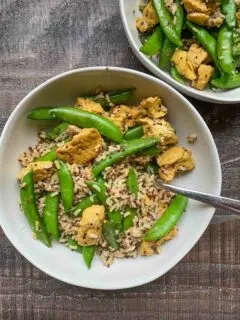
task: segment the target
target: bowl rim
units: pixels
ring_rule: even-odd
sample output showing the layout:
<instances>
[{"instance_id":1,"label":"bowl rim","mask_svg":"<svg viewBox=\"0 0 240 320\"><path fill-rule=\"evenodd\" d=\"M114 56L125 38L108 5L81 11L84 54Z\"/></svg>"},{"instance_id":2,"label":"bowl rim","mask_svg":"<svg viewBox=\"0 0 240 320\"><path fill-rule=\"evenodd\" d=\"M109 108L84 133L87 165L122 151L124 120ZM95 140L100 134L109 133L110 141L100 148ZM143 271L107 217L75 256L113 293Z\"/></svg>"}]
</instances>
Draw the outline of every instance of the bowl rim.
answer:
<instances>
[{"instance_id":1,"label":"bowl rim","mask_svg":"<svg viewBox=\"0 0 240 320\"><path fill-rule=\"evenodd\" d=\"M194 113L207 135L213 147L212 153L216 164L215 168L216 172L216 179L215 194L220 196L222 184L222 179L221 166L217 148L211 133L208 127L201 116L191 103L180 93L166 83L155 77L136 70L126 68L105 66L99 66L95 67L89 67L76 69L64 72L49 79L39 85L28 93L18 104L9 117L5 125L0 138L0 151L7 134L8 128L15 117L17 118L19 110L21 109L27 100L48 85L57 80L76 73L80 73L96 71L101 72L106 71L121 72L143 78L148 81L152 81L163 87L173 93ZM170 264L168 261L161 269L161 271L138 281L132 280L132 282L128 284L123 284L112 286L110 282L103 285L88 285L74 282L74 281L57 275L46 267L39 264L31 254L26 253L24 248L12 238L11 233L12 233L4 222L2 216L3 215L0 204L0 224L4 233L13 246L32 264L43 272L58 280L62 281L66 283L90 289L111 290L116 290L136 287L150 282L162 276L176 265L193 247L198 241L207 228L215 212L215 208L209 208L209 218L202 229L196 233L195 239L192 243L186 242L185 246L171 259ZM0 168L2 159L0 155Z\"/></svg>"},{"instance_id":2,"label":"bowl rim","mask_svg":"<svg viewBox=\"0 0 240 320\"><path fill-rule=\"evenodd\" d=\"M128 25L127 20L126 12L124 8L125 4L125 0L119 0L119 4L122 23L129 43L135 55L146 68L150 71L157 77L171 85L176 89L177 89L184 94L199 100L219 104L234 104L240 102L240 94L230 100L228 98L220 97L218 92L215 93L215 97L211 96L206 90L201 91L180 83L173 79L170 74L165 71L161 69L149 58L140 51L138 46L135 41L131 31ZM232 90L227 90L230 91Z\"/></svg>"}]
</instances>

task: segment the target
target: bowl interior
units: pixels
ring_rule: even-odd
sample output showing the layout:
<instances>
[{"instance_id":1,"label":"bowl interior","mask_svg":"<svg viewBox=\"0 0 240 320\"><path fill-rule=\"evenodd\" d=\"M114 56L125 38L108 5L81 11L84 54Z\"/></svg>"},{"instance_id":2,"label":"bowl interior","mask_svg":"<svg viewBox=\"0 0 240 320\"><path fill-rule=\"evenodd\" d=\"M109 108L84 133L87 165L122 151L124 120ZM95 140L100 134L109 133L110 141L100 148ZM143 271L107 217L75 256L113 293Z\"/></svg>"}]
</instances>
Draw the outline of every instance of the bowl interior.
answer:
<instances>
[{"instance_id":1,"label":"bowl interior","mask_svg":"<svg viewBox=\"0 0 240 320\"><path fill-rule=\"evenodd\" d=\"M179 233L176 238L163 246L161 254L147 258L128 259L118 260L109 268L104 267L99 258L95 257L91 269L87 270L79 254L71 251L62 245L55 243L50 250L37 241L33 240L31 231L24 217L19 208L18 199L19 195L16 176L20 168L17 159L19 154L30 145L34 145L37 139L37 129L44 125L26 119L27 112L37 106L56 104L73 104L76 97L93 91L96 87L101 86L105 89L112 90L136 86L136 94L134 99L138 101L144 97L158 95L162 97L169 111L169 119L175 128L180 139L180 144L191 148L197 164L195 171L176 180L176 184L216 194L220 194L221 174L219 160L216 148L210 132L200 116L187 100L167 85L152 77L138 72L117 68L91 68L71 72L57 77L40 86L28 95L19 105L10 118L3 132L0 147L0 219L3 230L13 244L26 258L43 271L61 280L80 286L103 289L125 288L142 284L152 280L162 275L179 261L197 241L208 225L215 210L194 201L190 201L187 211L179 224ZM198 136L198 142L191 146L186 143L186 136L194 131Z\"/></svg>"},{"instance_id":2,"label":"bowl interior","mask_svg":"<svg viewBox=\"0 0 240 320\"><path fill-rule=\"evenodd\" d=\"M158 60L156 57L151 59L139 51L139 48L142 46L136 26L135 22L137 17L141 16L142 14L139 10L139 0L119 0L122 20L127 37L132 48L136 56L144 65L147 68L158 77L165 81L176 88L183 93L190 96L200 100L218 103L235 103L240 101L240 88L238 88L226 91L213 91L209 89L202 91L197 90L187 85L181 84L173 79L168 72L161 70L158 66Z\"/></svg>"}]
</instances>

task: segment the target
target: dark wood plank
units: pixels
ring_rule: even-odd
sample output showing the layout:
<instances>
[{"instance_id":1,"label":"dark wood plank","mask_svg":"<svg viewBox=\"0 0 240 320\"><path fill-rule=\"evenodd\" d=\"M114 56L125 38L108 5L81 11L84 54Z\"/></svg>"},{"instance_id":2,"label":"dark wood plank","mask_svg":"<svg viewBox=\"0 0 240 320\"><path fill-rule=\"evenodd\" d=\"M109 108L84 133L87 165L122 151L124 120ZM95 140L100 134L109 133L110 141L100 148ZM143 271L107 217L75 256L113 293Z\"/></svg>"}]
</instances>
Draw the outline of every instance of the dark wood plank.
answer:
<instances>
[{"instance_id":1,"label":"dark wood plank","mask_svg":"<svg viewBox=\"0 0 240 320\"><path fill-rule=\"evenodd\" d=\"M227 212L217 211L209 227L199 242L183 260L163 277L145 286L114 292L108 292L84 289L65 284L46 275L34 267L20 255L0 230L0 319L59 319L105 319L126 320L161 319L238 320L240 312L240 263L239 242L240 217ZM33 88L48 78L63 71L80 67L99 65L111 65L128 67L147 72L134 56L129 46L121 25L118 7L118 0L31 0L1 0L0 5L0 87L0 130L18 102ZM220 106L201 102L191 99L204 118L212 132L220 154L223 172L223 195L237 198L240 194L240 172L239 168L240 158L240 111L239 106Z\"/></svg>"}]
</instances>

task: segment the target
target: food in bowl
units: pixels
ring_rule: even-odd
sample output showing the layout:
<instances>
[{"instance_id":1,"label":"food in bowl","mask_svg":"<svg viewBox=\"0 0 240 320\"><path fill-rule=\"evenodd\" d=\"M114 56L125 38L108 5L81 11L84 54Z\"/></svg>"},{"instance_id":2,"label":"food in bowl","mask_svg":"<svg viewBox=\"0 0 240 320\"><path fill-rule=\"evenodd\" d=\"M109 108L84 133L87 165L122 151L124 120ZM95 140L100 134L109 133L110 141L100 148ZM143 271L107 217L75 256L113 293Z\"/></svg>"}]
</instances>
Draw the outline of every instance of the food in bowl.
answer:
<instances>
[{"instance_id":1,"label":"food in bowl","mask_svg":"<svg viewBox=\"0 0 240 320\"><path fill-rule=\"evenodd\" d=\"M52 239L61 242L73 250L81 253L88 268L90 268L95 251L107 267L117 258L137 257L137 255L148 256L158 253L162 243L173 238L177 233L176 225L187 205L187 198L169 192L161 188L156 183L158 179L169 182L177 175L194 169L195 164L191 151L177 145L178 138L174 129L167 119L167 109L159 96L143 98L137 106L126 106L135 89L128 89L117 92L105 93L101 92L94 96L77 97L75 107L42 107L34 109L27 115L30 120L49 120L49 126L39 132L37 145L28 149L19 156L19 161L23 168L18 174L21 207L36 237L50 248Z\"/></svg>"},{"instance_id":2,"label":"food in bowl","mask_svg":"<svg viewBox=\"0 0 240 320\"><path fill-rule=\"evenodd\" d=\"M164 70L169 71L173 79L183 84L188 84L192 87L198 90L204 90L208 85L211 90L220 89L225 90L240 87L240 76L238 70L239 66L240 46L240 36L238 27L240 24L240 10L237 4L234 0L226 0L221 3L215 0L211 1L190 0L176 1L153 0L141 2L142 15L136 19L136 26L139 32L143 44L139 51L150 57L155 56L159 56L159 67Z\"/></svg>"}]
</instances>

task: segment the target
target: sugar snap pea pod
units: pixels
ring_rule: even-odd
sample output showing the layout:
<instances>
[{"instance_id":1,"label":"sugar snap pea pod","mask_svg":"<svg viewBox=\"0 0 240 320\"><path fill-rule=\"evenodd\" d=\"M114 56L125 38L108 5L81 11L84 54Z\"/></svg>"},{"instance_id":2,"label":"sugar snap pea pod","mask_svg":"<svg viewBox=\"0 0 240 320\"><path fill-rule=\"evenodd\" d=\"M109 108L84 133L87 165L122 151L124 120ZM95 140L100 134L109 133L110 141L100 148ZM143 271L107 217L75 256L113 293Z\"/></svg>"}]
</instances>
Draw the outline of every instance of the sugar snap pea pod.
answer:
<instances>
[{"instance_id":1,"label":"sugar snap pea pod","mask_svg":"<svg viewBox=\"0 0 240 320\"><path fill-rule=\"evenodd\" d=\"M33 120L52 120L53 118L49 113L50 110L54 108L55 107L39 107L32 110L28 113L27 118Z\"/></svg>"},{"instance_id":2,"label":"sugar snap pea pod","mask_svg":"<svg viewBox=\"0 0 240 320\"><path fill-rule=\"evenodd\" d=\"M164 69L169 68L170 64L170 60L176 48L176 45L170 41L167 37L165 37L163 43L161 52L160 57L159 63L159 67ZM176 1L177 7L175 15L176 22L175 27L178 34L181 35L184 19L184 12L183 8L180 3L180 1Z\"/></svg>"},{"instance_id":3,"label":"sugar snap pea pod","mask_svg":"<svg viewBox=\"0 0 240 320\"><path fill-rule=\"evenodd\" d=\"M134 208L127 208L127 211L126 212L128 215L124 217L123 222L123 231L126 231L133 226L133 222L134 218L137 214L137 210Z\"/></svg>"},{"instance_id":4,"label":"sugar snap pea pod","mask_svg":"<svg viewBox=\"0 0 240 320\"><path fill-rule=\"evenodd\" d=\"M234 57L239 56L240 56L240 42L236 43L234 43L233 46L233 55Z\"/></svg>"},{"instance_id":5,"label":"sugar snap pea pod","mask_svg":"<svg viewBox=\"0 0 240 320\"><path fill-rule=\"evenodd\" d=\"M176 30L169 12L166 7L165 4L164 0L153 0L153 3L156 11L159 18L159 20L162 30L166 36L171 42L178 46L182 45L181 39L180 36Z\"/></svg>"},{"instance_id":6,"label":"sugar snap pea pod","mask_svg":"<svg viewBox=\"0 0 240 320\"><path fill-rule=\"evenodd\" d=\"M149 56L153 56L159 52L161 51L163 40L163 33L160 26L158 26L154 31L152 34L146 41L140 49L141 52Z\"/></svg>"},{"instance_id":7,"label":"sugar snap pea pod","mask_svg":"<svg viewBox=\"0 0 240 320\"><path fill-rule=\"evenodd\" d=\"M134 168L130 168L129 171L127 179L127 185L129 190L132 194L137 195L138 191L139 191L138 186L138 181L136 171L135 172Z\"/></svg>"},{"instance_id":8,"label":"sugar snap pea pod","mask_svg":"<svg viewBox=\"0 0 240 320\"><path fill-rule=\"evenodd\" d=\"M84 183L89 187L89 188L92 192L93 191L99 200L103 205L106 205L107 196L106 189L105 185L103 181L88 181Z\"/></svg>"},{"instance_id":9,"label":"sugar snap pea pod","mask_svg":"<svg viewBox=\"0 0 240 320\"><path fill-rule=\"evenodd\" d=\"M158 146L153 146L151 147L146 149L138 153L137 156L154 156L158 155L161 151L161 148Z\"/></svg>"},{"instance_id":10,"label":"sugar snap pea pod","mask_svg":"<svg viewBox=\"0 0 240 320\"><path fill-rule=\"evenodd\" d=\"M229 28L234 28L236 23L236 4L235 0L223 0L221 7L222 11L225 16L225 21Z\"/></svg>"},{"instance_id":11,"label":"sugar snap pea pod","mask_svg":"<svg viewBox=\"0 0 240 320\"><path fill-rule=\"evenodd\" d=\"M137 139L142 137L144 133L143 128L142 126L137 126L135 127L127 130L127 131L124 135L124 137L123 135L124 140L130 141L129 140Z\"/></svg>"},{"instance_id":12,"label":"sugar snap pea pod","mask_svg":"<svg viewBox=\"0 0 240 320\"><path fill-rule=\"evenodd\" d=\"M134 88L127 88L129 89L125 89L118 91L109 92L108 95L108 99L104 98L106 97L92 96L86 96L84 97L94 101L101 104L104 108L108 108L110 105L110 103L115 104L122 104L128 102L133 95L136 89Z\"/></svg>"},{"instance_id":13,"label":"sugar snap pea pod","mask_svg":"<svg viewBox=\"0 0 240 320\"><path fill-rule=\"evenodd\" d=\"M118 230L120 233L122 230L122 222L123 218L120 212L118 211L112 211L107 214L109 221L113 223L114 225L115 230Z\"/></svg>"},{"instance_id":14,"label":"sugar snap pea pod","mask_svg":"<svg viewBox=\"0 0 240 320\"><path fill-rule=\"evenodd\" d=\"M217 50L218 58L221 69L225 72L229 74L233 74L235 70L232 48L233 44L232 30L226 25L224 24L220 29L218 36L217 46Z\"/></svg>"},{"instance_id":15,"label":"sugar snap pea pod","mask_svg":"<svg viewBox=\"0 0 240 320\"><path fill-rule=\"evenodd\" d=\"M151 174L155 174L158 173L159 169L159 166L157 164L151 163L153 164L148 164L146 167L146 171Z\"/></svg>"},{"instance_id":16,"label":"sugar snap pea pod","mask_svg":"<svg viewBox=\"0 0 240 320\"><path fill-rule=\"evenodd\" d=\"M70 249L79 253L82 253L82 247L79 245L78 244L76 241L69 237L68 236L67 241L68 245Z\"/></svg>"},{"instance_id":17,"label":"sugar snap pea pod","mask_svg":"<svg viewBox=\"0 0 240 320\"><path fill-rule=\"evenodd\" d=\"M55 118L69 123L83 128L95 128L104 136L118 143L122 142L123 138L121 131L115 124L106 118L103 117L94 113L79 109L75 108L67 107L60 108L56 108L49 111L50 115Z\"/></svg>"},{"instance_id":18,"label":"sugar snap pea pod","mask_svg":"<svg viewBox=\"0 0 240 320\"><path fill-rule=\"evenodd\" d=\"M57 158L56 149L54 146L51 150L42 156L38 157L34 159L34 162L39 161L55 161Z\"/></svg>"},{"instance_id":19,"label":"sugar snap pea pod","mask_svg":"<svg viewBox=\"0 0 240 320\"><path fill-rule=\"evenodd\" d=\"M55 163L57 170L60 186L60 191L64 209L66 211L70 210L72 208L74 197L74 186L72 176L67 166L63 161L57 160L56 159Z\"/></svg>"},{"instance_id":20,"label":"sugar snap pea pod","mask_svg":"<svg viewBox=\"0 0 240 320\"><path fill-rule=\"evenodd\" d=\"M93 176L98 176L105 168L110 166L119 161L133 154L135 154L156 144L159 140L156 138L148 137L150 138L141 138L132 140L127 142L122 145L122 151L114 152L109 155L106 159L100 161L93 166L92 171Z\"/></svg>"},{"instance_id":21,"label":"sugar snap pea pod","mask_svg":"<svg viewBox=\"0 0 240 320\"><path fill-rule=\"evenodd\" d=\"M105 222L107 223L104 223L102 228L103 236L106 241L110 247L116 250L119 248L119 245L116 238L116 234L115 227L114 223L110 222Z\"/></svg>"},{"instance_id":22,"label":"sugar snap pea pod","mask_svg":"<svg viewBox=\"0 0 240 320\"><path fill-rule=\"evenodd\" d=\"M222 89L232 89L240 87L240 73L239 73L232 76L230 76L226 78L226 76L223 76L217 79L212 80L211 83L214 87Z\"/></svg>"},{"instance_id":23,"label":"sugar snap pea pod","mask_svg":"<svg viewBox=\"0 0 240 320\"><path fill-rule=\"evenodd\" d=\"M76 217L79 216L81 216L83 211L94 204L100 204L100 202L96 195L95 194L90 196L85 197L79 202L77 206L74 207L67 211L64 212L67 214L72 215Z\"/></svg>"},{"instance_id":24,"label":"sugar snap pea pod","mask_svg":"<svg viewBox=\"0 0 240 320\"><path fill-rule=\"evenodd\" d=\"M179 82L180 83L185 84L186 81L185 81L184 77L181 76L177 70L175 66L171 66L170 72L173 79Z\"/></svg>"},{"instance_id":25,"label":"sugar snap pea pod","mask_svg":"<svg viewBox=\"0 0 240 320\"><path fill-rule=\"evenodd\" d=\"M33 175L32 171L28 171L24 176L21 182L20 187L20 192L21 206L24 213L30 226L34 233L40 241L44 243L46 246L51 247L51 242L47 233L46 230L45 226L40 216L36 205L34 187Z\"/></svg>"},{"instance_id":26,"label":"sugar snap pea pod","mask_svg":"<svg viewBox=\"0 0 240 320\"><path fill-rule=\"evenodd\" d=\"M216 40L206 29L196 25L188 21L186 21L186 25L189 31L191 31L194 36L196 39L203 47L209 54L213 60L214 63L217 68L221 71L221 68L218 60L217 51L217 42Z\"/></svg>"},{"instance_id":27,"label":"sugar snap pea pod","mask_svg":"<svg viewBox=\"0 0 240 320\"><path fill-rule=\"evenodd\" d=\"M184 196L180 195L176 195L171 202L169 206L160 218L154 224L147 232L144 237L144 240L149 241L156 241L160 239L169 233L173 228L179 220L182 215L183 214L188 202L188 199Z\"/></svg>"},{"instance_id":28,"label":"sugar snap pea pod","mask_svg":"<svg viewBox=\"0 0 240 320\"><path fill-rule=\"evenodd\" d=\"M82 255L85 263L88 269L90 269L91 265L95 252L96 247L94 245L92 246L83 246L82 249Z\"/></svg>"},{"instance_id":29,"label":"sugar snap pea pod","mask_svg":"<svg viewBox=\"0 0 240 320\"><path fill-rule=\"evenodd\" d=\"M59 136L68 128L69 124L67 122L63 122L57 125L57 126L53 128L53 130L47 133L47 137L50 139L54 140Z\"/></svg>"},{"instance_id":30,"label":"sugar snap pea pod","mask_svg":"<svg viewBox=\"0 0 240 320\"><path fill-rule=\"evenodd\" d=\"M55 192L49 192L46 197L45 202L43 213L44 220L47 232L50 235L55 239L58 240L59 238L58 219L58 212L59 198L59 194Z\"/></svg>"}]
</instances>

